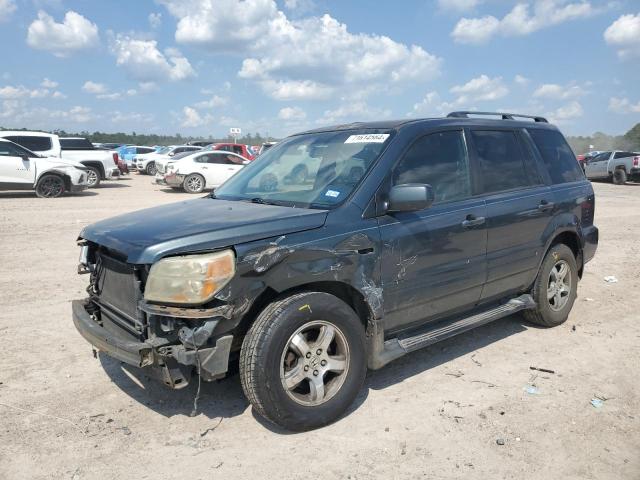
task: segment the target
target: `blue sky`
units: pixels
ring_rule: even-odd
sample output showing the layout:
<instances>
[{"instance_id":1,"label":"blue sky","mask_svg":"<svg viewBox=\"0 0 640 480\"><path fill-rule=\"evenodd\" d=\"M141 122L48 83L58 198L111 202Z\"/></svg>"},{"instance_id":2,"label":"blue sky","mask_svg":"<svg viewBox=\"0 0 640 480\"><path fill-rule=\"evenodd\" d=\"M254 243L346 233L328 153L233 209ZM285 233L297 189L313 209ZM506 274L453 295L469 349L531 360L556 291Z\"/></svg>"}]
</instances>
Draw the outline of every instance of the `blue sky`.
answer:
<instances>
[{"instance_id":1,"label":"blue sky","mask_svg":"<svg viewBox=\"0 0 640 480\"><path fill-rule=\"evenodd\" d=\"M223 136L232 127L279 136L322 125L374 119L437 116L461 109L503 110L548 116L570 136L602 131L613 134L623 133L640 120L640 2L636 0L605 1L593 0L398 0L391 2L321 0L0 0L0 43L4 46L0 71L0 126L40 129L93 130Z\"/></svg>"}]
</instances>

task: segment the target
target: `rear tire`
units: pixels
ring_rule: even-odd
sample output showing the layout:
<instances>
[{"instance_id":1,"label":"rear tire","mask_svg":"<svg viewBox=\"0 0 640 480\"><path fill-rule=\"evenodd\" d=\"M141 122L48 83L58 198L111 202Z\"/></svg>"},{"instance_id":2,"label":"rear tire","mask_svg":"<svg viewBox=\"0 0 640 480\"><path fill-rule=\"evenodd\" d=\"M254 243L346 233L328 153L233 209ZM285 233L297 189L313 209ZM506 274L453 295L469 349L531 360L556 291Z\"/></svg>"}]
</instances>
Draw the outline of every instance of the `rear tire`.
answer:
<instances>
[{"instance_id":1,"label":"rear tire","mask_svg":"<svg viewBox=\"0 0 640 480\"><path fill-rule=\"evenodd\" d=\"M87 167L87 182L88 188L95 188L99 186L101 181L101 176L99 170L93 167Z\"/></svg>"},{"instance_id":2,"label":"rear tire","mask_svg":"<svg viewBox=\"0 0 640 480\"><path fill-rule=\"evenodd\" d=\"M183 184L184 191L188 193L195 194L201 193L205 187L205 181L204 177L198 174L190 174L184 179Z\"/></svg>"},{"instance_id":3,"label":"rear tire","mask_svg":"<svg viewBox=\"0 0 640 480\"><path fill-rule=\"evenodd\" d=\"M613 174L613 183L617 185L624 185L627 181L627 175L624 169L616 169Z\"/></svg>"},{"instance_id":4,"label":"rear tire","mask_svg":"<svg viewBox=\"0 0 640 480\"><path fill-rule=\"evenodd\" d=\"M40 198L56 198L62 195L65 191L64 180L59 176L51 174L44 174L38 181L35 191L37 196Z\"/></svg>"},{"instance_id":5,"label":"rear tire","mask_svg":"<svg viewBox=\"0 0 640 480\"><path fill-rule=\"evenodd\" d=\"M327 425L341 416L353 402L362 387L366 373L366 349L364 329L359 317L346 303L330 294L318 292L307 292L293 295L270 304L261 312L244 339L240 356L240 377L243 390L256 412L273 423L291 431L304 431Z\"/></svg>"},{"instance_id":6,"label":"rear tire","mask_svg":"<svg viewBox=\"0 0 640 480\"><path fill-rule=\"evenodd\" d=\"M536 309L524 311L525 319L535 324L546 327L558 326L566 321L577 296L578 272L577 264L572 250L564 244L556 244L549 249L543 261L532 291L533 297L537 305Z\"/></svg>"}]
</instances>

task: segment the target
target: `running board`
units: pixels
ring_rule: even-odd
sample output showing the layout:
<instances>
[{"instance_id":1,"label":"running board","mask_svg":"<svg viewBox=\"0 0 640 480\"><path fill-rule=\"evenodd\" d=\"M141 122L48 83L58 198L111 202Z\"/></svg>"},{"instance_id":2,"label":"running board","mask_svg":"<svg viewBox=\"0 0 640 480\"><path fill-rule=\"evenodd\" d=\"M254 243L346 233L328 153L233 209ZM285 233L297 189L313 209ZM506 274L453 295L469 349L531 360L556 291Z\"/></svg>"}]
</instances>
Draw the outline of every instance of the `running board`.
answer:
<instances>
[{"instance_id":1,"label":"running board","mask_svg":"<svg viewBox=\"0 0 640 480\"><path fill-rule=\"evenodd\" d=\"M384 342L384 351L387 353L389 361L402 355L419 349L464 332L507 316L522 310L535 308L536 304L530 294L524 294L490 310L485 311L453 322L449 322L443 325L442 322L438 322L431 328L411 336L401 336Z\"/></svg>"}]
</instances>

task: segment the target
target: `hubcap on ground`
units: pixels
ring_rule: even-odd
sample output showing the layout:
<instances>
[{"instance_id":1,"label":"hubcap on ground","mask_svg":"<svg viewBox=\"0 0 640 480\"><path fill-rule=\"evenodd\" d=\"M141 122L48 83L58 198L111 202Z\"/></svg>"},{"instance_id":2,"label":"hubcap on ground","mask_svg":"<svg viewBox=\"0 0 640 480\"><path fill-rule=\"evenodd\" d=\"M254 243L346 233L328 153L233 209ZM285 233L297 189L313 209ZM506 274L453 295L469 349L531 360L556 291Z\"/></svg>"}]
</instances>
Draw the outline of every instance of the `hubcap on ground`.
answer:
<instances>
[{"instance_id":1,"label":"hubcap on ground","mask_svg":"<svg viewBox=\"0 0 640 480\"><path fill-rule=\"evenodd\" d=\"M96 172L93 170L88 170L87 173L87 183L89 187L90 187L94 186L97 182L98 177Z\"/></svg>"},{"instance_id":2,"label":"hubcap on ground","mask_svg":"<svg viewBox=\"0 0 640 480\"><path fill-rule=\"evenodd\" d=\"M60 178L56 177L46 177L42 182L40 186L40 192L42 196L47 197L56 197L62 194L64 190L63 182Z\"/></svg>"},{"instance_id":3,"label":"hubcap on ground","mask_svg":"<svg viewBox=\"0 0 640 480\"><path fill-rule=\"evenodd\" d=\"M346 379L349 367L349 348L346 338L340 329L331 323L321 320L317 320L305 324L301 327L289 338L281 357L280 376L283 387L289 396L297 403L307 406L315 406L325 403L337 394Z\"/></svg>"},{"instance_id":4,"label":"hubcap on ground","mask_svg":"<svg viewBox=\"0 0 640 480\"><path fill-rule=\"evenodd\" d=\"M562 310L568 302L571 291L571 284L572 280L571 275L571 271L568 263L564 260L558 260L550 271L547 290L547 296L550 308L554 311Z\"/></svg>"},{"instance_id":5,"label":"hubcap on ground","mask_svg":"<svg viewBox=\"0 0 640 480\"><path fill-rule=\"evenodd\" d=\"M190 191L197 192L201 190L202 188L202 181L199 177L195 176L194 176L187 178L187 187Z\"/></svg>"}]
</instances>

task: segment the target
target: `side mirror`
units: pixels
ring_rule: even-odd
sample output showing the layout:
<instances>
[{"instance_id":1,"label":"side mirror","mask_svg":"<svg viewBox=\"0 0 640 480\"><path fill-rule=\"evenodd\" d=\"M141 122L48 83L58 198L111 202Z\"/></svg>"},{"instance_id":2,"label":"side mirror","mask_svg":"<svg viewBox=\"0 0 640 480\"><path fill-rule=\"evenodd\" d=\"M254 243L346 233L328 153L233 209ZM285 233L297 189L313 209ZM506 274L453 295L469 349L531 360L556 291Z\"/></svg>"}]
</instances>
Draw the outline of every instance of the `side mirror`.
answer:
<instances>
[{"instance_id":1,"label":"side mirror","mask_svg":"<svg viewBox=\"0 0 640 480\"><path fill-rule=\"evenodd\" d=\"M173 156L176 154L174 152L170 152L169 154L168 152L168 156Z\"/></svg>"},{"instance_id":2,"label":"side mirror","mask_svg":"<svg viewBox=\"0 0 640 480\"><path fill-rule=\"evenodd\" d=\"M387 208L387 212L409 212L418 211L431 207L435 197L431 185L425 184L403 184L394 186L389 193L389 198Z\"/></svg>"},{"instance_id":3,"label":"side mirror","mask_svg":"<svg viewBox=\"0 0 640 480\"><path fill-rule=\"evenodd\" d=\"M22 155L21 157L24 162L29 162L30 158L29 156L25 154L26 155Z\"/></svg>"}]
</instances>

